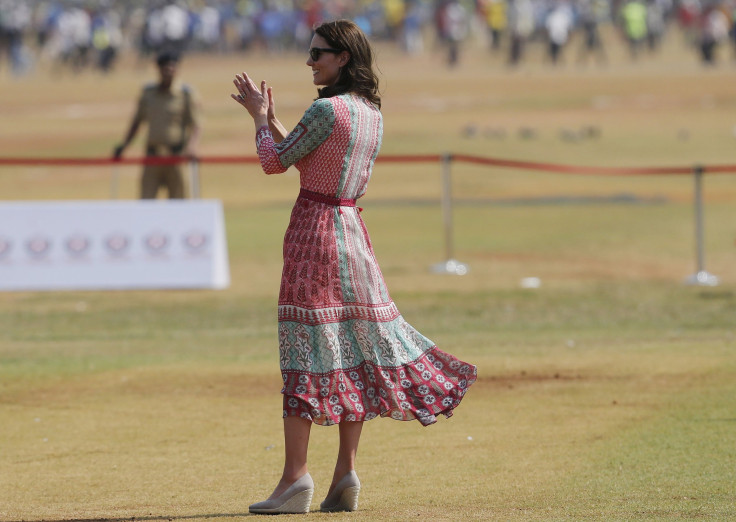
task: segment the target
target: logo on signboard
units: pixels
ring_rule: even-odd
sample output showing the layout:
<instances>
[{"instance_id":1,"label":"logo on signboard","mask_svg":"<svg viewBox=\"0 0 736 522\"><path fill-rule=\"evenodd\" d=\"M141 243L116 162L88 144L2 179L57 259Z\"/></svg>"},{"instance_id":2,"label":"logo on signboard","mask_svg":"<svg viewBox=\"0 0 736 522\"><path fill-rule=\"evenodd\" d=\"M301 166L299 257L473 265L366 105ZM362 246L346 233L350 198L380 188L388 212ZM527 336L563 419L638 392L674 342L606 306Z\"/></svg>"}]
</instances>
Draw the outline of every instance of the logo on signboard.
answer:
<instances>
[{"instance_id":1,"label":"logo on signboard","mask_svg":"<svg viewBox=\"0 0 736 522\"><path fill-rule=\"evenodd\" d=\"M165 234L156 232L152 233L145 237L144 242L146 248L150 253L155 254L159 254L164 253L167 248L169 244L169 238Z\"/></svg>"},{"instance_id":2,"label":"logo on signboard","mask_svg":"<svg viewBox=\"0 0 736 522\"><path fill-rule=\"evenodd\" d=\"M51 248L51 242L48 238L41 236L37 236L30 239L26 242L26 248L30 256L36 259L42 259L46 257L49 253Z\"/></svg>"},{"instance_id":3,"label":"logo on signboard","mask_svg":"<svg viewBox=\"0 0 736 522\"><path fill-rule=\"evenodd\" d=\"M12 249L12 244L9 239L2 237L0 237L0 259L6 258L5 257L9 254Z\"/></svg>"},{"instance_id":4,"label":"logo on signboard","mask_svg":"<svg viewBox=\"0 0 736 522\"><path fill-rule=\"evenodd\" d=\"M109 253L116 256L120 256L124 255L127 251L130 245L130 239L125 234L116 233L108 236L104 242L104 244Z\"/></svg>"},{"instance_id":5,"label":"logo on signboard","mask_svg":"<svg viewBox=\"0 0 736 522\"><path fill-rule=\"evenodd\" d=\"M185 248L191 252L199 252L203 250L207 245L209 239L207 235L198 231L194 231L184 236L183 241Z\"/></svg>"},{"instance_id":6,"label":"logo on signboard","mask_svg":"<svg viewBox=\"0 0 736 522\"><path fill-rule=\"evenodd\" d=\"M74 257L81 257L89 250L91 243L88 237L81 235L74 235L66 239L64 245L68 253Z\"/></svg>"}]
</instances>

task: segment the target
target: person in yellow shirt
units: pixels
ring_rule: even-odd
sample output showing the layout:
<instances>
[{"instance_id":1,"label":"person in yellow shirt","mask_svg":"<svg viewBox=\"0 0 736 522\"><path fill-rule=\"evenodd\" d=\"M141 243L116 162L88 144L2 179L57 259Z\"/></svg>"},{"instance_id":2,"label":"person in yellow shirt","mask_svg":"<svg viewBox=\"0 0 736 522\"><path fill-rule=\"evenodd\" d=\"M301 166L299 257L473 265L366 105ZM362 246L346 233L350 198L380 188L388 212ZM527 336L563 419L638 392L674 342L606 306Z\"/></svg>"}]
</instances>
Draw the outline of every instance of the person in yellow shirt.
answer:
<instances>
[{"instance_id":1,"label":"person in yellow shirt","mask_svg":"<svg viewBox=\"0 0 736 522\"><path fill-rule=\"evenodd\" d=\"M640 47L647 37L648 32L647 25L647 10L646 6L642 0L627 0L621 9L620 16L622 21L624 34L629 43L630 53L633 59L637 57Z\"/></svg>"},{"instance_id":2,"label":"person in yellow shirt","mask_svg":"<svg viewBox=\"0 0 736 522\"><path fill-rule=\"evenodd\" d=\"M508 24L507 9L507 0L485 0L479 4L480 8L483 12L490 36L492 50L496 51L500 49L502 36L506 29Z\"/></svg>"},{"instance_id":3,"label":"person in yellow shirt","mask_svg":"<svg viewBox=\"0 0 736 522\"><path fill-rule=\"evenodd\" d=\"M171 53L162 53L156 59L159 75L159 82L144 87L139 97L136 110L123 142L114 148L113 157L118 160L135 137L142 123L146 123L148 127L148 134L146 142L146 157L185 156L195 160L200 133L200 125L197 104L192 91L189 87L174 81L179 63L178 55ZM140 193L142 199L154 199L162 186L167 188L169 199L185 198L185 189L181 166L177 163L163 165L145 164L141 178Z\"/></svg>"}]
</instances>

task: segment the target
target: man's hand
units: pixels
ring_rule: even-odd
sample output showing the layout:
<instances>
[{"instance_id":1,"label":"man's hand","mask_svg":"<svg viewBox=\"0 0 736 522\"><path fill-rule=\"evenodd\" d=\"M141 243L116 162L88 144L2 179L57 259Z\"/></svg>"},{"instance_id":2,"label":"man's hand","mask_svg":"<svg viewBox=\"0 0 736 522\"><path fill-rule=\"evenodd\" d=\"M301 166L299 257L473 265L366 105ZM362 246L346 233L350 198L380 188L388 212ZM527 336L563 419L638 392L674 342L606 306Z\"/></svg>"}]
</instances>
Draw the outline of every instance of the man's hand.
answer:
<instances>
[{"instance_id":1,"label":"man's hand","mask_svg":"<svg viewBox=\"0 0 736 522\"><path fill-rule=\"evenodd\" d=\"M197 161L199 156L196 147L191 147L191 146L186 148L183 152L182 156L186 158L191 161Z\"/></svg>"},{"instance_id":2,"label":"man's hand","mask_svg":"<svg viewBox=\"0 0 736 522\"><path fill-rule=\"evenodd\" d=\"M114 148L113 153L113 159L116 160L120 160L124 151L126 147L124 144L119 144Z\"/></svg>"}]
</instances>

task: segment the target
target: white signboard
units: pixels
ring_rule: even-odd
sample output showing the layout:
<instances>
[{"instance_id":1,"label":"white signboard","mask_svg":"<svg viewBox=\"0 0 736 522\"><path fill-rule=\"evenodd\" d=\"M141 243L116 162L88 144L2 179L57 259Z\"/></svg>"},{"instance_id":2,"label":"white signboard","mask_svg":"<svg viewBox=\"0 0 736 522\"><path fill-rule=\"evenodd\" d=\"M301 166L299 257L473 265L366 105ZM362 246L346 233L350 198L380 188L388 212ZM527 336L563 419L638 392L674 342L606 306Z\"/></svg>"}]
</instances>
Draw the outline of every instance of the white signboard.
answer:
<instances>
[{"instance_id":1,"label":"white signboard","mask_svg":"<svg viewBox=\"0 0 736 522\"><path fill-rule=\"evenodd\" d=\"M148 289L175 288L226 288L230 282L222 204L214 200L140 200L129 201L9 202L0 204L0 290Z\"/></svg>"}]
</instances>

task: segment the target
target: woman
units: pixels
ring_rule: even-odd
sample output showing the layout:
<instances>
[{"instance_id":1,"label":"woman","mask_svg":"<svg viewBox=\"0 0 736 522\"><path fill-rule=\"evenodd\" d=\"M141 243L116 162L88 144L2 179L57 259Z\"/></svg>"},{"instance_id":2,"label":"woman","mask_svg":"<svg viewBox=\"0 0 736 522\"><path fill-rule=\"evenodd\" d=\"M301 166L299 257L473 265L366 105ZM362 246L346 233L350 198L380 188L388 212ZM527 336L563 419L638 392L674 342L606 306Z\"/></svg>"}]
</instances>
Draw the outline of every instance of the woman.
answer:
<instances>
[{"instance_id":1,"label":"woman","mask_svg":"<svg viewBox=\"0 0 736 522\"><path fill-rule=\"evenodd\" d=\"M321 24L315 30L306 64L311 68L319 96L289 134L275 116L272 89L262 82L259 89L244 72L233 80L239 94L232 95L254 118L258 156L266 174L281 173L294 164L300 172L300 190L284 240L284 262L279 299L279 341L284 401L285 464L280 482L267 500L250 506L253 513L308 513L314 486L307 469L307 450L311 424L339 425L340 444L332 482L321 508L325 511L355 511L361 482L353 469L363 422L379 415L401 420L418 419L424 426L435 422L438 414L450 415L476 377L476 368L443 352L404 321L388 293L355 201L364 194L383 137L377 78L373 70L373 52L364 34L353 22L342 20Z\"/></svg>"}]
</instances>

